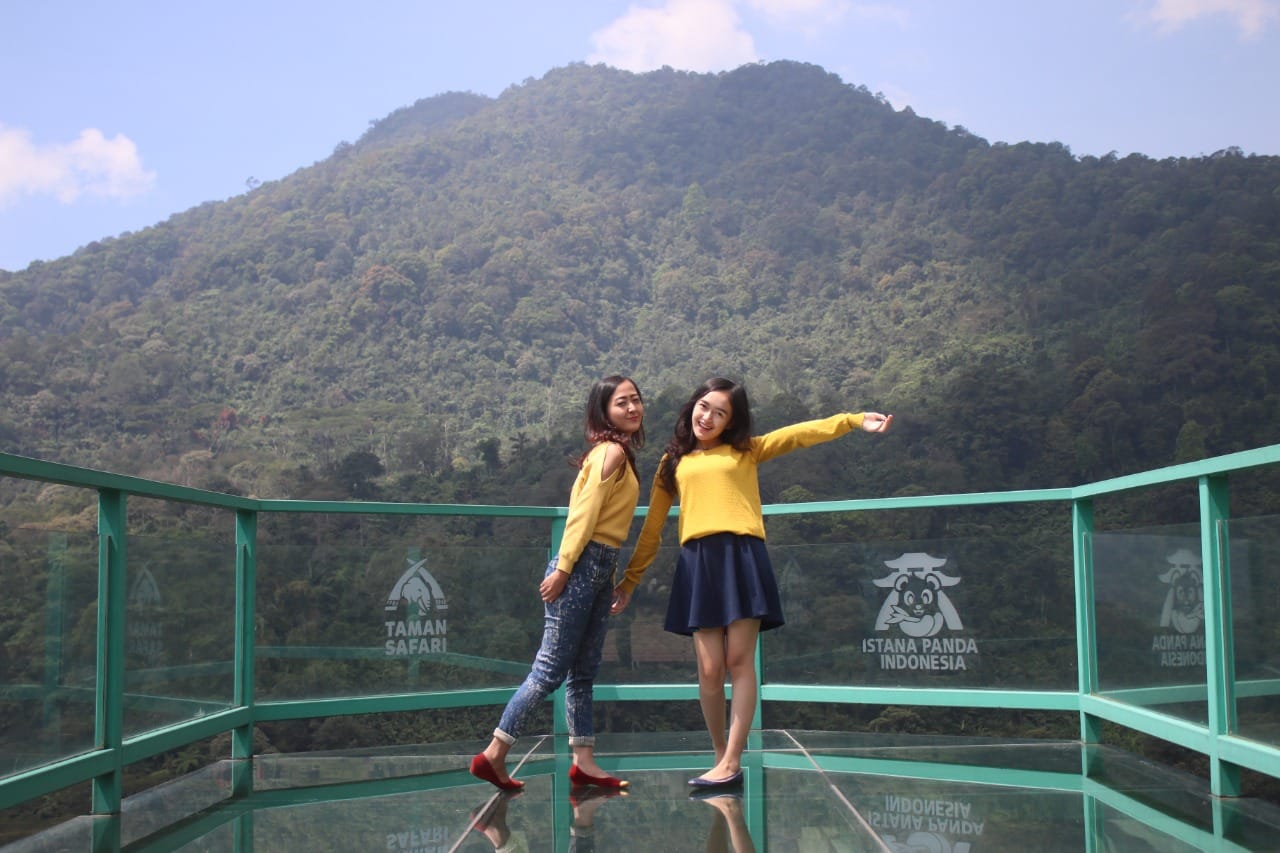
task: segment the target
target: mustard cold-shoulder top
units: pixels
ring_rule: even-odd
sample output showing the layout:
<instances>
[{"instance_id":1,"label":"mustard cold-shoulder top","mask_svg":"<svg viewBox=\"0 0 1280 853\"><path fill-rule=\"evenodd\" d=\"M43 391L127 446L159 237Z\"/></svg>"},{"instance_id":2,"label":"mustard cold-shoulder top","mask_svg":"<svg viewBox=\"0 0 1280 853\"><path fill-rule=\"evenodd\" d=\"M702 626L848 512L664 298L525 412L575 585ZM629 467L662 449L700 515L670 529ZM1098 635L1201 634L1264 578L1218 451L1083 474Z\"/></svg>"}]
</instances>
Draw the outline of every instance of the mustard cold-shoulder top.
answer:
<instances>
[{"instance_id":1,"label":"mustard cold-shoulder top","mask_svg":"<svg viewBox=\"0 0 1280 853\"><path fill-rule=\"evenodd\" d=\"M628 534L639 496L638 479L625 459L610 478L601 479L609 442L600 442L591 448L584 459L571 493L566 524L558 555L557 570L569 574L589 542L594 540L619 549Z\"/></svg>"},{"instance_id":2,"label":"mustard cold-shoulder top","mask_svg":"<svg viewBox=\"0 0 1280 853\"><path fill-rule=\"evenodd\" d=\"M823 419L798 423L752 438L750 451L742 452L725 443L708 450L695 450L682 457L677 465L675 476L680 503L679 526L679 543L717 533L731 533L765 538L757 468L760 463L792 451L832 440L862 426L863 413L843 413ZM675 498L655 474L646 520L619 587L628 592L633 591L656 556L660 544L662 527Z\"/></svg>"}]
</instances>

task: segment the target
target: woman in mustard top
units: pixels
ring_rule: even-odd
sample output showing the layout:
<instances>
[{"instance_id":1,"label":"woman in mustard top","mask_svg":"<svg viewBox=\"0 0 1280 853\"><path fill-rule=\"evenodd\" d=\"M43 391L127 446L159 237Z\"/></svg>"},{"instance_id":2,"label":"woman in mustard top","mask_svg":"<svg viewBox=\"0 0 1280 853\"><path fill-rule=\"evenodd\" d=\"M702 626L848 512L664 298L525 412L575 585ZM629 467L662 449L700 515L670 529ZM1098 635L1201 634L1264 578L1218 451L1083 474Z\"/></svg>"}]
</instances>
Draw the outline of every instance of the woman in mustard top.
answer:
<instances>
[{"instance_id":1,"label":"woman in mustard top","mask_svg":"<svg viewBox=\"0 0 1280 853\"><path fill-rule=\"evenodd\" d=\"M472 759L470 773L506 791L518 790L524 783L509 777L504 761L530 713L566 679L566 714L574 760L569 772L571 783L621 789L628 783L604 773L594 760L593 685L600 664L609 613L614 600L614 577L621 545L629 530L640 494L633 449L644 446L643 400L632 379L615 375L596 382L588 397L584 429L588 449L578 461L580 470L572 491L559 554L549 562L539 588L545 611L544 636L530 673L508 703L488 747Z\"/></svg>"},{"instance_id":2,"label":"woman in mustard top","mask_svg":"<svg viewBox=\"0 0 1280 853\"><path fill-rule=\"evenodd\" d=\"M646 521L617 592L613 613L622 611L659 548L662 526L673 503L679 498L679 540L681 544L664 627L668 631L693 637L698 665L700 706L715 750L716 766L689 783L697 788L731 785L742 780L740 763L758 696L754 653L758 632L779 627L784 623L776 579L767 553L758 478L758 464L791 451L829 441L855 429L871 432L886 432L893 417L873 412L840 414L825 419L802 422L754 438L746 389L730 379L714 378L700 385L681 410L653 483ZM732 685L732 716L726 738L725 673Z\"/></svg>"}]
</instances>

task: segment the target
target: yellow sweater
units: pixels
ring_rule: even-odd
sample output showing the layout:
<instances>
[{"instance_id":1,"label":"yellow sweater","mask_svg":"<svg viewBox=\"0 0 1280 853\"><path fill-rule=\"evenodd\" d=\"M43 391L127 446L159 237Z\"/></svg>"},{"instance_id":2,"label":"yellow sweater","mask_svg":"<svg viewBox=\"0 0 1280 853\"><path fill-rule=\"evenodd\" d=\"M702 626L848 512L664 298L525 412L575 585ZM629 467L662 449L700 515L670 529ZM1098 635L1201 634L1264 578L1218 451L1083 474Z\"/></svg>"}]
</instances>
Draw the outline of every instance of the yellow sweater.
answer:
<instances>
[{"instance_id":1,"label":"yellow sweater","mask_svg":"<svg viewBox=\"0 0 1280 853\"><path fill-rule=\"evenodd\" d=\"M589 542L594 540L618 549L626 537L633 519L639 495L638 481L630 466L625 460L608 480L602 480L602 473L609 442L601 442L592 447L586 456L572 490L565 529L558 556L557 570L569 574Z\"/></svg>"},{"instance_id":2,"label":"yellow sweater","mask_svg":"<svg viewBox=\"0 0 1280 853\"><path fill-rule=\"evenodd\" d=\"M751 439L751 450L741 453L726 443L705 451L695 450L682 457L676 468L675 477L680 501L679 540L682 545L690 540L717 533L731 533L765 538L757 469L759 464L788 452L832 440L862 426L863 413L843 413L824 419L797 423ZM662 527L675 498L655 474L646 520L619 587L628 592L633 591L656 556L660 544Z\"/></svg>"}]
</instances>

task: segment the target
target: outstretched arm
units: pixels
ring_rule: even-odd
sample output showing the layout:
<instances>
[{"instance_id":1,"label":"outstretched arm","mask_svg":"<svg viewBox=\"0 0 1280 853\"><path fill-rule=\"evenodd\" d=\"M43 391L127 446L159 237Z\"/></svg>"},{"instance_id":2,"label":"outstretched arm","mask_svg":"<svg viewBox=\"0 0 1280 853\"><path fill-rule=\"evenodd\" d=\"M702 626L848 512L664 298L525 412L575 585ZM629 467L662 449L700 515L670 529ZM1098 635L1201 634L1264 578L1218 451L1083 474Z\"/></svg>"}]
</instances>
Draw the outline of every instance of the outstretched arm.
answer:
<instances>
[{"instance_id":1,"label":"outstretched arm","mask_svg":"<svg viewBox=\"0 0 1280 853\"><path fill-rule=\"evenodd\" d=\"M847 412L821 419L796 423L752 438L753 453L757 462L764 462L795 450L827 442L844 435L851 431L861 429L868 432L884 432L893 418L877 412L851 413Z\"/></svg>"}]
</instances>

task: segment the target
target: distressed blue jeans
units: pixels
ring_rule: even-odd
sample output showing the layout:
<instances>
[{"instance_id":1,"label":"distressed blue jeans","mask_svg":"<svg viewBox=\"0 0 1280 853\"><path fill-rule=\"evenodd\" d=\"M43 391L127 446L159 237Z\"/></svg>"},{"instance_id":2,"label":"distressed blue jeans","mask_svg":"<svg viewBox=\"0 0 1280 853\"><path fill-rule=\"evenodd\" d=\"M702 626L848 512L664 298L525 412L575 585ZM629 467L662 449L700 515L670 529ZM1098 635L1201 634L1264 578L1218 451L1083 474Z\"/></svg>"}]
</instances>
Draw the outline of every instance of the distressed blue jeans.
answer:
<instances>
[{"instance_id":1,"label":"distressed blue jeans","mask_svg":"<svg viewBox=\"0 0 1280 853\"><path fill-rule=\"evenodd\" d=\"M508 744L515 743L530 713L562 683L566 684L566 713L571 746L594 745L593 706L593 685L600 666L614 586L613 580L620 550L592 540L576 562L564 592L554 601L546 604L543 639L531 671L505 708L494 736ZM554 557L548 565L544 577L557 569Z\"/></svg>"}]
</instances>

